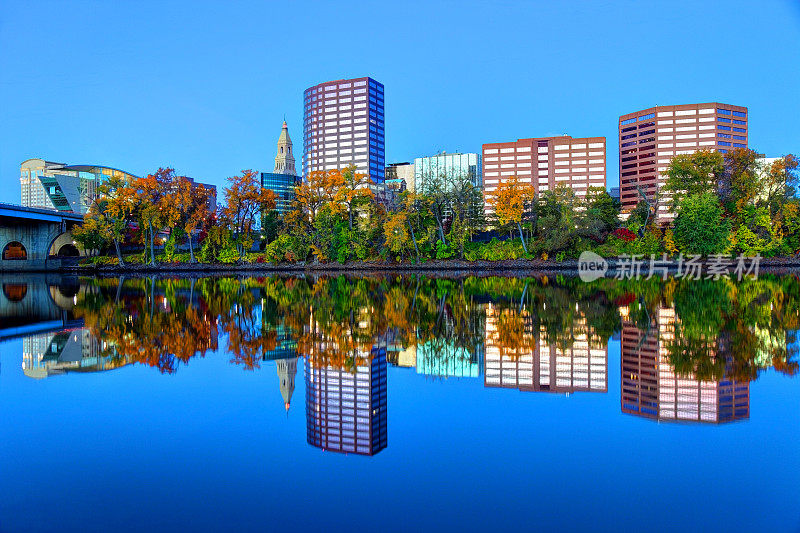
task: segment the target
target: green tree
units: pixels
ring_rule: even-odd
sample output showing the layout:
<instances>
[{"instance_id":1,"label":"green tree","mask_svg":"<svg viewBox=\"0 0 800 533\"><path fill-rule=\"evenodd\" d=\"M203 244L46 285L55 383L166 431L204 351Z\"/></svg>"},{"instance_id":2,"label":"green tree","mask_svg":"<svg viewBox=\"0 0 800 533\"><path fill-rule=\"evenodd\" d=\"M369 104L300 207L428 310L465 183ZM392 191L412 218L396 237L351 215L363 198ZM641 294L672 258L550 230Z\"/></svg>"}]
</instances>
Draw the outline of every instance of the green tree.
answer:
<instances>
[{"instance_id":1,"label":"green tree","mask_svg":"<svg viewBox=\"0 0 800 533\"><path fill-rule=\"evenodd\" d=\"M724 217L724 211L716 195L710 191L705 193L689 195L681 200L673 232L676 244L681 251L689 253L706 255L725 252L729 245L729 237L731 229L730 221Z\"/></svg>"},{"instance_id":2,"label":"green tree","mask_svg":"<svg viewBox=\"0 0 800 533\"><path fill-rule=\"evenodd\" d=\"M670 162L663 174L667 177L663 188L667 196L668 205L673 212L677 212L678 206L685 196L716 192L725 171L725 161L721 153L710 150L700 150L690 154L676 155Z\"/></svg>"}]
</instances>

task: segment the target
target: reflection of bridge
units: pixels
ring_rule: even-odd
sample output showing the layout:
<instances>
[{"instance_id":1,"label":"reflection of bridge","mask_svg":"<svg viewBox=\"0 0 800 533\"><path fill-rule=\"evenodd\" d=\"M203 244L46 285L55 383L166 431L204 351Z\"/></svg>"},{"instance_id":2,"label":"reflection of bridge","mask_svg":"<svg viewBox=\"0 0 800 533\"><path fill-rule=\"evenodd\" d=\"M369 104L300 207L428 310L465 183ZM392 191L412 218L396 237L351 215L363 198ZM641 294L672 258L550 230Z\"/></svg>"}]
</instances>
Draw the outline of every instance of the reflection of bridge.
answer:
<instances>
[{"instance_id":1,"label":"reflection of bridge","mask_svg":"<svg viewBox=\"0 0 800 533\"><path fill-rule=\"evenodd\" d=\"M77 278L64 277L56 275L48 276L41 275L25 276L6 274L0 280L0 341L16 337L80 326L83 321L76 321L72 312L80 287Z\"/></svg>"},{"instance_id":2,"label":"reflection of bridge","mask_svg":"<svg viewBox=\"0 0 800 533\"><path fill-rule=\"evenodd\" d=\"M0 203L0 271L33 271L56 270L75 259L68 258L78 256L81 252L73 240L70 230L83 221L83 216L75 213L24 207L16 205Z\"/></svg>"}]
</instances>

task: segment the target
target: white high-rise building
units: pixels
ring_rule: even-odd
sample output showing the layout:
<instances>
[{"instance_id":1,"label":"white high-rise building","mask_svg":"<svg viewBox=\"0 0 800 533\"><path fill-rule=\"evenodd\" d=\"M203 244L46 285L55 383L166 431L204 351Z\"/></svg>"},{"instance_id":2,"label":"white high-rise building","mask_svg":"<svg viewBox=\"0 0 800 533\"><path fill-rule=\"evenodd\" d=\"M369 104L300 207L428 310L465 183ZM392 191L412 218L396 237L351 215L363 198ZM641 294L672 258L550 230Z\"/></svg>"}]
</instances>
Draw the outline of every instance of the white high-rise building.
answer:
<instances>
[{"instance_id":1,"label":"white high-rise building","mask_svg":"<svg viewBox=\"0 0 800 533\"><path fill-rule=\"evenodd\" d=\"M385 174L384 131L384 86L370 77L325 82L304 91L304 135L303 176L307 177L311 172L342 169L354 164L358 172L369 176L374 183L383 183Z\"/></svg>"}]
</instances>

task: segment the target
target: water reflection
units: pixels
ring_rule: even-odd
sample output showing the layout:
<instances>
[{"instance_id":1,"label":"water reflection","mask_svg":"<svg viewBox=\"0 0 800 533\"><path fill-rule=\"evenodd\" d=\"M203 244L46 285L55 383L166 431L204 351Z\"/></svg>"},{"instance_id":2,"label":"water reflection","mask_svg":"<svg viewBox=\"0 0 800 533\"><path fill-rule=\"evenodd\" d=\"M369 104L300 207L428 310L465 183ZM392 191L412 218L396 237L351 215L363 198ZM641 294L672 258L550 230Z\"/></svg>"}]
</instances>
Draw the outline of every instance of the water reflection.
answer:
<instances>
[{"instance_id":1,"label":"water reflection","mask_svg":"<svg viewBox=\"0 0 800 533\"><path fill-rule=\"evenodd\" d=\"M750 410L749 382L742 382L729 378L732 367L732 357L728 344L721 341L709 346L709 360L719 361L724 366L721 376L702 379L692 372L678 373L671 361L687 347L676 339L676 316L674 308L660 307L646 329L641 329L628 320L623 320L621 360L621 403L623 412L662 421L721 423L749 418Z\"/></svg>"},{"instance_id":2,"label":"water reflection","mask_svg":"<svg viewBox=\"0 0 800 533\"><path fill-rule=\"evenodd\" d=\"M99 279L66 282L10 280L26 287L22 300L0 299L0 315L7 332L29 331L23 342L23 370L28 377L42 378L74 371L92 372L138 363L170 375L197 358L223 350L231 363L250 373L275 360L279 390L287 413L291 406L300 357L303 369L307 443L324 450L373 455L387 447L387 365L410 368L429 379L482 379L485 388L508 388L531 393L608 393L610 337L621 333L621 412L659 421L720 423L750 418L750 384L769 368L790 376L798 372L796 335L800 322L800 284L797 277L768 277L736 283L728 281L598 281L589 285L572 278L498 278L428 279L423 277L353 278L312 278Z\"/></svg>"}]
</instances>

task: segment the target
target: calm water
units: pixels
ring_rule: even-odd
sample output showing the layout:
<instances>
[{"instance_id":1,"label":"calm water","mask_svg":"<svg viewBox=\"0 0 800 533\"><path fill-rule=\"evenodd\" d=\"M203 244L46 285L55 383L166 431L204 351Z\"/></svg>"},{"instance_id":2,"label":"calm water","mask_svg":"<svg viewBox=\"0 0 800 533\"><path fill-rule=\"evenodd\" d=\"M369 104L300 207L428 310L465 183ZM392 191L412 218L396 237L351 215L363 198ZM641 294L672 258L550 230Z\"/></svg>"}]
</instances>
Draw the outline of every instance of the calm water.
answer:
<instances>
[{"instance_id":1,"label":"calm water","mask_svg":"<svg viewBox=\"0 0 800 533\"><path fill-rule=\"evenodd\" d=\"M188 280L27 278L3 278L0 299L0 531L330 530L334 531L540 529L575 530L800 531L800 388L797 331L800 326L800 281L795 277L768 277L746 282L651 281L582 283L574 279L277 278Z\"/></svg>"}]
</instances>

